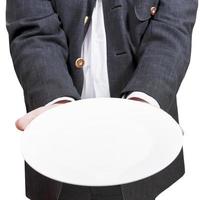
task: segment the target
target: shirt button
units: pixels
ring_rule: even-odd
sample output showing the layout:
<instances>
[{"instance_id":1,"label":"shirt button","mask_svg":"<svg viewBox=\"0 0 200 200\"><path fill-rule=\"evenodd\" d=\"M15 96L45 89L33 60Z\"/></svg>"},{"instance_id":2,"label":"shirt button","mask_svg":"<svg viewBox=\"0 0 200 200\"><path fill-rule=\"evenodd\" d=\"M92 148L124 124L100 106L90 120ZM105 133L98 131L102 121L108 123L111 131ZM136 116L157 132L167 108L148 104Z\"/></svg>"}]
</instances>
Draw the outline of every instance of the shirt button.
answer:
<instances>
[{"instance_id":1,"label":"shirt button","mask_svg":"<svg viewBox=\"0 0 200 200\"><path fill-rule=\"evenodd\" d=\"M75 66L80 69L83 68L84 64L85 64L85 60L82 58L77 58L75 62Z\"/></svg>"},{"instance_id":2,"label":"shirt button","mask_svg":"<svg viewBox=\"0 0 200 200\"><path fill-rule=\"evenodd\" d=\"M155 15L157 11L157 8L154 6L153 5L150 9L150 12L152 16L156 16Z\"/></svg>"},{"instance_id":3,"label":"shirt button","mask_svg":"<svg viewBox=\"0 0 200 200\"><path fill-rule=\"evenodd\" d=\"M89 18L88 16L85 16L84 21L84 26L86 24Z\"/></svg>"}]
</instances>

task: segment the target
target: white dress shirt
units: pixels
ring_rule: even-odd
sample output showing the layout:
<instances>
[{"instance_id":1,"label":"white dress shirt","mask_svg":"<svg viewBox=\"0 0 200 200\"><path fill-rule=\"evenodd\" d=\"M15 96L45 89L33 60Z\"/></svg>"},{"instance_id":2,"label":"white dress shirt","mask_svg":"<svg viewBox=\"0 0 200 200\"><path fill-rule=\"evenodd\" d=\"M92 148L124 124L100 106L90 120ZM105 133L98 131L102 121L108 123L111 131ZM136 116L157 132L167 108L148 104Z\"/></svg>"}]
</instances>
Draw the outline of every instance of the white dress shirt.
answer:
<instances>
[{"instance_id":1,"label":"white dress shirt","mask_svg":"<svg viewBox=\"0 0 200 200\"><path fill-rule=\"evenodd\" d=\"M97 0L96 3L92 17L91 23L88 29L87 33L87 37L85 37L82 47L81 53L81 57L83 57L84 58L86 63L83 68L84 74L84 82L83 86L82 95L81 94L82 99L86 98L105 97L110 97L109 84L108 80L107 65L107 49L106 43L107 45L106 37L103 12L102 5L102 0Z\"/></svg>"},{"instance_id":2,"label":"white dress shirt","mask_svg":"<svg viewBox=\"0 0 200 200\"><path fill-rule=\"evenodd\" d=\"M83 68L84 77L84 81L83 88L81 96L82 99L88 98L105 97L110 97L109 85L107 67L107 45L105 28L104 21L104 17L102 4L102 0L97 0L92 14L91 22L89 26L81 48L81 56L85 61ZM155 99L148 95L142 92L138 91L134 91L126 97L128 98L133 97L137 97L143 99L149 103L157 107L160 107L158 103ZM46 106L57 102L63 100L67 100L74 101L74 99L70 97L59 97L48 103ZM86 21L82 23L88 23Z\"/></svg>"}]
</instances>

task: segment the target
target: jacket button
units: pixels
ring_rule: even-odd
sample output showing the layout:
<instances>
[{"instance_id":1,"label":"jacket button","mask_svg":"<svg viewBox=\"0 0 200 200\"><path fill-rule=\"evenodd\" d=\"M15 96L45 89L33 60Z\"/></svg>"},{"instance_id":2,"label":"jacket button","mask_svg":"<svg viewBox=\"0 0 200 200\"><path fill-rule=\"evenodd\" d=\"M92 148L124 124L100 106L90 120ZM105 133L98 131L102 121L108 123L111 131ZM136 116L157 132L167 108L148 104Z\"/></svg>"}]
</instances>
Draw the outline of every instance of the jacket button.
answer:
<instances>
[{"instance_id":1,"label":"jacket button","mask_svg":"<svg viewBox=\"0 0 200 200\"><path fill-rule=\"evenodd\" d=\"M77 58L75 62L75 66L80 69L83 68L84 64L85 64L85 60L82 58Z\"/></svg>"},{"instance_id":2,"label":"jacket button","mask_svg":"<svg viewBox=\"0 0 200 200\"><path fill-rule=\"evenodd\" d=\"M155 15L157 11L157 8L154 6L153 5L150 9L150 12L152 16L156 16Z\"/></svg>"},{"instance_id":3,"label":"jacket button","mask_svg":"<svg viewBox=\"0 0 200 200\"><path fill-rule=\"evenodd\" d=\"M85 16L84 21L84 26L86 24L89 18L88 16Z\"/></svg>"}]
</instances>

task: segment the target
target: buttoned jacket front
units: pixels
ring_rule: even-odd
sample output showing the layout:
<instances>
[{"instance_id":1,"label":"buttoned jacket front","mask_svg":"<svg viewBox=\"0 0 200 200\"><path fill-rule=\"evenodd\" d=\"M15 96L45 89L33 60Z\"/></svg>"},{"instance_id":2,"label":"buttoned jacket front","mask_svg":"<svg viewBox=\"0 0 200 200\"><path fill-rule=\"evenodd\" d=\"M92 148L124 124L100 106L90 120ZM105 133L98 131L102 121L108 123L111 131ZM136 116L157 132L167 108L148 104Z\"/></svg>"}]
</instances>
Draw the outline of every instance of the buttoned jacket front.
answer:
<instances>
[{"instance_id":1,"label":"buttoned jacket front","mask_svg":"<svg viewBox=\"0 0 200 200\"><path fill-rule=\"evenodd\" d=\"M178 117L176 99L176 95L187 70L189 64L191 51L191 39L193 27L195 22L197 6L197 0L103 0L103 5L105 26L107 41L107 60L110 91L111 97L121 97L135 91L141 91L151 96L157 100L162 109L168 112L178 123ZM6 24L9 35L10 49L16 74L23 89L26 108L28 112L36 108L44 105L52 100L62 96L69 96L79 101L83 85L83 67L77 67L77 62L81 55L81 47L91 19L93 9L96 1L94 0L7 0L6 20ZM176 160L163 170L152 176L139 181L122 185L122 191L125 200L141 200L150 197L154 198L182 176L185 171L184 167L183 150L182 150ZM32 185L30 176L26 174L27 188L27 194L31 196Z\"/></svg>"}]
</instances>

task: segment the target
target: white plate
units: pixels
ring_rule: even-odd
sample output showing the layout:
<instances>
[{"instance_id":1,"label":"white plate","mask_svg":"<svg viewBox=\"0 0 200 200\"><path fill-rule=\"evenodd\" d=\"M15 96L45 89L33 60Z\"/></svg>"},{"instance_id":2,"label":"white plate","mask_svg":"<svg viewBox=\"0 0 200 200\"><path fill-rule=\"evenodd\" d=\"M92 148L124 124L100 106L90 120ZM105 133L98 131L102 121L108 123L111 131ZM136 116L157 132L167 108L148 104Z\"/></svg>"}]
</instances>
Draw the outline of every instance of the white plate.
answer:
<instances>
[{"instance_id":1,"label":"white plate","mask_svg":"<svg viewBox=\"0 0 200 200\"><path fill-rule=\"evenodd\" d=\"M172 117L162 110L148 104L130 100L117 98L94 98L92 99L86 99L60 105L49 110L43 113L32 121L27 127L22 135L21 142L22 154L27 163L38 172L53 179L66 183L88 186L107 186L127 183L139 180L154 174L168 166L178 155L182 147L183 137L181 128Z\"/></svg>"}]
</instances>

